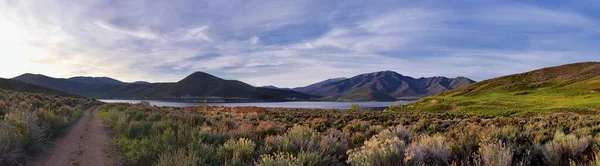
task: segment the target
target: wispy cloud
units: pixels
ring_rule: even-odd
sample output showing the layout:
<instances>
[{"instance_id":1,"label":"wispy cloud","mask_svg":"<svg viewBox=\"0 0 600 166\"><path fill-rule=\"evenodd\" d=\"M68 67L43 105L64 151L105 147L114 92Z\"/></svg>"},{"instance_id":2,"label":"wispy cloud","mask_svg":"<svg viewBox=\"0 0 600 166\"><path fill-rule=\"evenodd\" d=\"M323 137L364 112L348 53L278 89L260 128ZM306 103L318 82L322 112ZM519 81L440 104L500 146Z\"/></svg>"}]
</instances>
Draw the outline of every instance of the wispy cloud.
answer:
<instances>
[{"instance_id":1,"label":"wispy cloud","mask_svg":"<svg viewBox=\"0 0 600 166\"><path fill-rule=\"evenodd\" d=\"M600 51L597 47L600 43L600 14L596 10L599 4L583 4L579 2L556 4L540 2L531 3L519 2L485 2L459 1L443 5L426 1L410 2L380 0L372 1L280 1L276 0L258 1L235 0L219 1L178 0L166 2L141 0L119 1L84 1L70 2L54 0L42 1L27 0L11 1L0 3L0 48L3 59L0 63L13 69L0 71L0 77L12 77L25 72L41 73L61 77L77 75L109 76L126 81L146 80L151 81L176 81L195 71L205 71L227 79L239 79L254 85L264 85L271 84L283 87L301 86L332 77L347 77L362 73L383 70L393 70L409 76L466 76L479 80L549 66L572 62L598 60Z\"/></svg>"}]
</instances>

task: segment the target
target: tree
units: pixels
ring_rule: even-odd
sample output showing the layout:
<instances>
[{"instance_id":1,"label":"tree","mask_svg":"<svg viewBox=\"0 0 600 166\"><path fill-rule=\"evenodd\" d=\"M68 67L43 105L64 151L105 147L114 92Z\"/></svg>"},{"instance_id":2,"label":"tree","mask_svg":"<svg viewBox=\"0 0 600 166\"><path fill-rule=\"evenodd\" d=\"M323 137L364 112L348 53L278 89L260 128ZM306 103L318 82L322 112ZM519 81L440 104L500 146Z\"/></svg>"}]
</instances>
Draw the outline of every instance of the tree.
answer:
<instances>
[{"instance_id":1,"label":"tree","mask_svg":"<svg viewBox=\"0 0 600 166\"><path fill-rule=\"evenodd\" d=\"M350 110L360 110L360 106L357 104L351 104L350 106Z\"/></svg>"},{"instance_id":2,"label":"tree","mask_svg":"<svg viewBox=\"0 0 600 166\"><path fill-rule=\"evenodd\" d=\"M152 106L150 102L145 100L142 101L141 100L139 104L145 106L149 107Z\"/></svg>"}]
</instances>

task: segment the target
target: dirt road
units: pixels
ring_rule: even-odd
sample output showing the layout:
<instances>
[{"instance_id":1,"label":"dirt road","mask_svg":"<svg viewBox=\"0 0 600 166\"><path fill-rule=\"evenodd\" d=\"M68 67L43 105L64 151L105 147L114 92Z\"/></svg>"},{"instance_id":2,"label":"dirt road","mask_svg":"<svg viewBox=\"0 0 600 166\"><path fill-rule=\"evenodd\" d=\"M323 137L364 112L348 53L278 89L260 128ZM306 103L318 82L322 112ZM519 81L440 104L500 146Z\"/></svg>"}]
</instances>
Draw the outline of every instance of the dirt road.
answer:
<instances>
[{"instance_id":1,"label":"dirt road","mask_svg":"<svg viewBox=\"0 0 600 166\"><path fill-rule=\"evenodd\" d=\"M67 166L71 165L96 166L121 165L118 158L114 156L116 154L110 146L110 137L107 130L103 125L98 115L98 107L85 111L82 116L63 137L58 139L53 146L53 149L48 151L46 154L35 158L29 165L54 166Z\"/></svg>"}]
</instances>

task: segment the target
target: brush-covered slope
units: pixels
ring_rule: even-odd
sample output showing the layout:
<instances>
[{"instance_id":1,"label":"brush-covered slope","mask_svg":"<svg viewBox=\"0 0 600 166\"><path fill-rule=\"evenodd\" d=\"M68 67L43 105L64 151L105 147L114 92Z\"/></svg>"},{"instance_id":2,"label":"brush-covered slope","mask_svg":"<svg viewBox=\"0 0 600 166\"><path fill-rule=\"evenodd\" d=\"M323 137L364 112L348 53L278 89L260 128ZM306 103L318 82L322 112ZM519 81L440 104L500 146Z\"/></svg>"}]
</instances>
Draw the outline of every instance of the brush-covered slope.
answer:
<instances>
[{"instance_id":1,"label":"brush-covered slope","mask_svg":"<svg viewBox=\"0 0 600 166\"><path fill-rule=\"evenodd\" d=\"M600 110L600 63L596 62L581 63L569 64L561 66L546 68L524 73L511 75L488 80L473 84L467 87L445 92L440 94L422 99L409 105L407 109L430 112L450 112L474 114L509 115L516 113L535 112L541 112L561 110L583 111L596 110Z\"/></svg>"},{"instance_id":2,"label":"brush-covered slope","mask_svg":"<svg viewBox=\"0 0 600 166\"><path fill-rule=\"evenodd\" d=\"M28 83L15 80L0 78L0 89L15 91L20 92L36 93L50 95L70 96L71 97L80 97L75 95L56 90L40 86L31 84Z\"/></svg>"},{"instance_id":3,"label":"brush-covered slope","mask_svg":"<svg viewBox=\"0 0 600 166\"><path fill-rule=\"evenodd\" d=\"M418 98L435 94L448 90L466 86L474 82L474 81L463 77L453 78L440 77L420 78L416 79L411 77L402 75L392 71L383 71L379 72L358 75L351 78L341 78L331 79L304 87L296 88L292 89L300 92L322 96L329 96L338 100L345 101L370 101L374 100L381 101L393 101L397 99Z\"/></svg>"}]
</instances>

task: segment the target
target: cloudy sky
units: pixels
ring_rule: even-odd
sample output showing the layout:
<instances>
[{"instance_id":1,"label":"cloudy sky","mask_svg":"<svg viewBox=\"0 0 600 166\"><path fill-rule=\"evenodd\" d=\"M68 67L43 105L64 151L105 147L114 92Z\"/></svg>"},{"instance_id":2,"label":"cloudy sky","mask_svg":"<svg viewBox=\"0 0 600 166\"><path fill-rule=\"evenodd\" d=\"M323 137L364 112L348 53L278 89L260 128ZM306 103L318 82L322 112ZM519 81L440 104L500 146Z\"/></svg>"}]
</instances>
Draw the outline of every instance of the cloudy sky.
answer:
<instances>
[{"instance_id":1,"label":"cloudy sky","mask_svg":"<svg viewBox=\"0 0 600 166\"><path fill-rule=\"evenodd\" d=\"M176 81L196 71L203 71L227 79L238 79L255 86L270 85L285 87L301 86L334 77L347 77L363 73L390 70L413 77L432 76L464 76L477 80L482 80L503 75L573 62L600 60L600 1L584 0L574 2L548 1L450 1L437 1L291 0L238 0L164 0L0 0L0 77L10 78L25 73L39 73L55 77L88 76L107 76L126 81L145 80L155 82Z\"/></svg>"}]
</instances>

